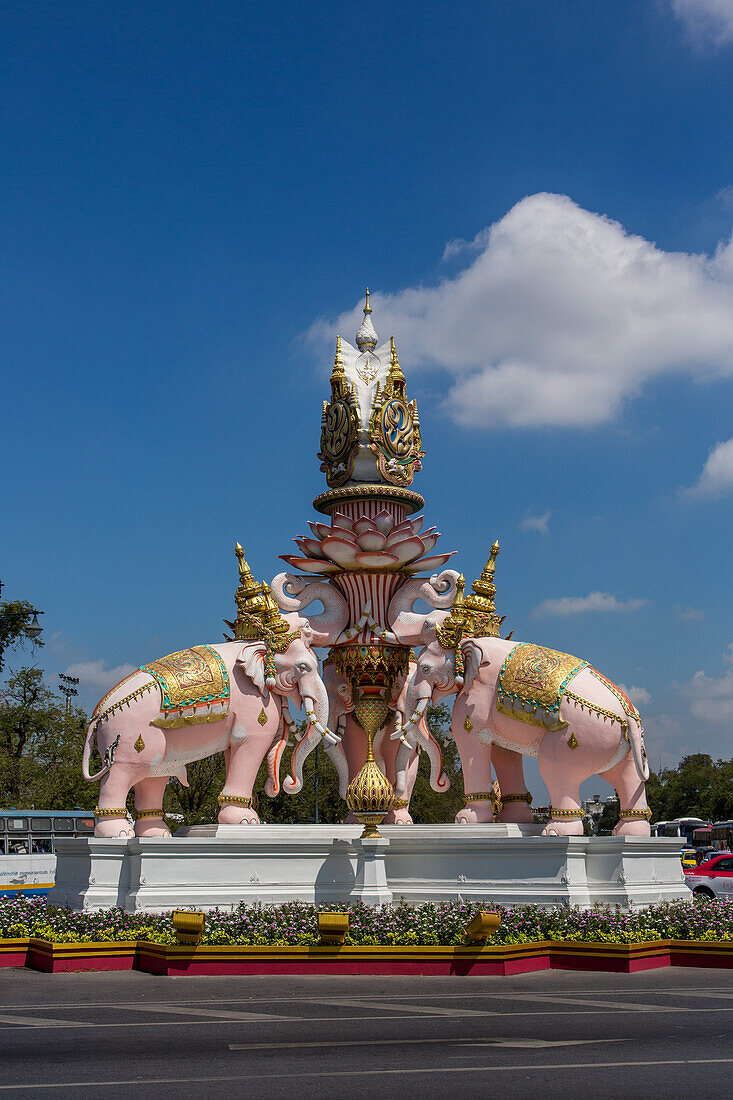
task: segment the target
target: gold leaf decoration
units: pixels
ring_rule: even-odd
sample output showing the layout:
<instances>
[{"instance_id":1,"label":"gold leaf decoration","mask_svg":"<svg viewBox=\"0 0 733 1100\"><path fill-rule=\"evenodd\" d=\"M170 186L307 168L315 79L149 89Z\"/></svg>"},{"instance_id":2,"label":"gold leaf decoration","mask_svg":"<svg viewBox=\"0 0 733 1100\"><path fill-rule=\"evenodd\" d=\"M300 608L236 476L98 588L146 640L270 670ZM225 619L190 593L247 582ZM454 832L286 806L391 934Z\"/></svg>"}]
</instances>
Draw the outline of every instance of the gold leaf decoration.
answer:
<instances>
[{"instance_id":1,"label":"gold leaf decoration","mask_svg":"<svg viewBox=\"0 0 733 1100\"><path fill-rule=\"evenodd\" d=\"M145 742L140 734L134 744L134 749L135 747L136 752L141 753L145 747Z\"/></svg>"},{"instance_id":2,"label":"gold leaf decoration","mask_svg":"<svg viewBox=\"0 0 733 1100\"><path fill-rule=\"evenodd\" d=\"M258 721L260 725L264 726L267 721L267 716L263 708L258 716Z\"/></svg>"}]
</instances>

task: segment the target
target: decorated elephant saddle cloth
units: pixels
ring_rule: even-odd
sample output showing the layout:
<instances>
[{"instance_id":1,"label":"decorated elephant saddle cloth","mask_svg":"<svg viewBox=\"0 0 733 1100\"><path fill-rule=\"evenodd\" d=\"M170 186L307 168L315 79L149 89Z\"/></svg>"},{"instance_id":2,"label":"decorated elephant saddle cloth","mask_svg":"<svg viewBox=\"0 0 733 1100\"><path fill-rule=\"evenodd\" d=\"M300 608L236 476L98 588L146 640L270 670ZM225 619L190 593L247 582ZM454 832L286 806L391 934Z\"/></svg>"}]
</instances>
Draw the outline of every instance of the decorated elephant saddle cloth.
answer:
<instances>
[{"instance_id":1,"label":"decorated elephant saddle cloth","mask_svg":"<svg viewBox=\"0 0 733 1100\"><path fill-rule=\"evenodd\" d=\"M621 704L626 715L640 722L640 717L636 708L619 688L585 661L570 655L531 643L520 643L507 654L499 674L497 686L497 708L500 713L552 731L566 728L568 723L561 718L560 707L563 694L568 693L570 682L585 667L611 691ZM594 706L586 704L589 710L601 710ZM615 717L609 711L606 717L613 721Z\"/></svg>"},{"instance_id":2,"label":"decorated elephant saddle cloth","mask_svg":"<svg viewBox=\"0 0 733 1100\"><path fill-rule=\"evenodd\" d=\"M174 728L206 722L216 722L228 714L230 699L230 685L228 672L219 654L211 646L201 645L172 654L142 666L140 670L152 676L158 684L161 694L161 715L151 724L164 728Z\"/></svg>"}]
</instances>

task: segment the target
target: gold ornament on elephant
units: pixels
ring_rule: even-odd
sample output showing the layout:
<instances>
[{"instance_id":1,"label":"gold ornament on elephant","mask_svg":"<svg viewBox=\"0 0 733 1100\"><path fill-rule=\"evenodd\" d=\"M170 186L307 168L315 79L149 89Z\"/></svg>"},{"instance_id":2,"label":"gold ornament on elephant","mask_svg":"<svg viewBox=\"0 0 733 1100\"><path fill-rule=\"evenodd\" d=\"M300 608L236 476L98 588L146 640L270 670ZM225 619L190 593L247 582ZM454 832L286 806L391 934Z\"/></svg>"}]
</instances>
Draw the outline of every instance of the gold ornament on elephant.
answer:
<instances>
[{"instance_id":1,"label":"gold ornament on elephant","mask_svg":"<svg viewBox=\"0 0 733 1100\"><path fill-rule=\"evenodd\" d=\"M394 795L394 790L391 784L383 774L374 760L372 744L374 736L383 725L389 715L389 707L384 699L374 694L360 697L355 706L355 715L367 735L367 758L365 763L347 788L346 799L347 805L357 819L364 827L362 838L379 837L378 827L391 807Z\"/></svg>"}]
</instances>

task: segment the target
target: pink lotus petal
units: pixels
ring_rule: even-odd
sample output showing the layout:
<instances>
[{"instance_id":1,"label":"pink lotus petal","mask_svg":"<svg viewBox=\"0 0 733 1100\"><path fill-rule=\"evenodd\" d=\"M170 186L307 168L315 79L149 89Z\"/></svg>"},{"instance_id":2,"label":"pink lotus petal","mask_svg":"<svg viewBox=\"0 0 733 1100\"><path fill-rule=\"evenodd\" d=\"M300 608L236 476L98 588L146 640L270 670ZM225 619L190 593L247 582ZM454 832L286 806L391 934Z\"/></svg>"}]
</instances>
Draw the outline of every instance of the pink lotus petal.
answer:
<instances>
[{"instance_id":1,"label":"pink lotus petal","mask_svg":"<svg viewBox=\"0 0 733 1100\"><path fill-rule=\"evenodd\" d=\"M312 574L332 574L341 572L340 568L332 562L299 557L288 555L280 555L281 559L293 567Z\"/></svg>"},{"instance_id":2,"label":"pink lotus petal","mask_svg":"<svg viewBox=\"0 0 733 1100\"><path fill-rule=\"evenodd\" d=\"M413 536L402 541L397 544L390 547L390 552L396 555L401 565L405 564L421 556L425 551L425 547L423 542L420 538Z\"/></svg>"},{"instance_id":3,"label":"pink lotus petal","mask_svg":"<svg viewBox=\"0 0 733 1100\"><path fill-rule=\"evenodd\" d=\"M322 551L327 557L341 565L353 565L355 561L359 549L356 543L352 541L337 537L331 536L323 540Z\"/></svg>"},{"instance_id":4,"label":"pink lotus petal","mask_svg":"<svg viewBox=\"0 0 733 1100\"><path fill-rule=\"evenodd\" d=\"M326 537L338 537L346 539L348 541L357 541L352 527L333 525L328 531Z\"/></svg>"},{"instance_id":5,"label":"pink lotus petal","mask_svg":"<svg viewBox=\"0 0 733 1100\"><path fill-rule=\"evenodd\" d=\"M424 558L421 560L413 562L403 568L403 572L412 574L426 570L434 570L447 563L451 556L457 553L457 551L453 551L448 553Z\"/></svg>"},{"instance_id":6,"label":"pink lotus petal","mask_svg":"<svg viewBox=\"0 0 733 1100\"><path fill-rule=\"evenodd\" d=\"M324 557L321 547L321 542L307 537L299 537L293 540L303 553L307 556L313 557L317 559Z\"/></svg>"},{"instance_id":7,"label":"pink lotus petal","mask_svg":"<svg viewBox=\"0 0 733 1100\"><path fill-rule=\"evenodd\" d=\"M374 524L382 533L386 535L391 531L394 526L394 520L392 514L386 509L382 509L374 516Z\"/></svg>"},{"instance_id":8,"label":"pink lotus petal","mask_svg":"<svg viewBox=\"0 0 733 1100\"><path fill-rule=\"evenodd\" d=\"M435 546L439 537L439 533L430 534L426 533L421 536L421 539L425 547L425 552L430 552Z\"/></svg>"},{"instance_id":9,"label":"pink lotus petal","mask_svg":"<svg viewBox=\"0 0 733 1100\"><path fill-rule=\"evenodd\" d=\"M368 517L362 517L354 522L353 527L354 532L356 535L360 535L365 532L369 531L373 531L376 529L374 521Z\"/></svg>"},{"instance_id":10,"label":"pink lotus petal","mask_svg":"<svg viewBox=\"0 0 733 1100\"><path fill-rule=\"evenodd\" d=\"M370 552L381 551L385 546L387 540L381 532L377 530L371 530L359 535L357 539L360 550Z\"/></svg>"},{"instance_id":11,"label":"pink lotus petal","mask_svg":"<svg viewBox=\"0 0 733 1100\"><path fill-rule=\"evenodd\" d=\"M383 568L398 564L398 559L391 553L382 552L380 553L361 553L357 554L356 559L357 564L364 567Z\"/></svg>"},{"instance_id":12,"label":"pink lotus petal","mask_svg":"<svg viewBox=\"0 0 733 1100\"><path fill-rule=\"evenodd\" d=\"M309 526L317 539L321 540L329 535L331 530L329 526L323 523L311 521L309 521Z\"/></svg>"},{"instance_id":13,"label":"pink lotus petal","mask_svg":"<svg viewBox=\"0 0 733 1100\"><path fill-rule=\"evenodd\" d=\"M341 526L347 529L351 529L353 525L353 521L343 512L336 510L331 515L331 522L332 526Z\"/></svg>"}]
</instances>

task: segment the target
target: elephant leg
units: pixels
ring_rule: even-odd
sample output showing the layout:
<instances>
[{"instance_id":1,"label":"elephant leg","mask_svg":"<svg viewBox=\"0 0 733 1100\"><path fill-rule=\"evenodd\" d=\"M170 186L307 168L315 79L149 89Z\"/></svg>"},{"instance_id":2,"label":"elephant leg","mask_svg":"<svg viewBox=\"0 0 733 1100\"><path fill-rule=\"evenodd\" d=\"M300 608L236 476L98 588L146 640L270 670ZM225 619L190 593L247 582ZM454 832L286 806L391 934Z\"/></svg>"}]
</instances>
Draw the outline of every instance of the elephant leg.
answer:
<instances>
[{"instance_id":1,"label":"elephant leg","mask_svg":"<svg viewBox=\"0 0 733 1100\"><path fill-rule=\"evenodd\" d=\"M121 765L113 764L112 768L101 778L98 804L99 810L125 809L128 795L135 779L128 769L121 769ZM134 837L134 830L124 815L120 814L112 817L97 816L94 833L95 837L112 838Z\"/></svg>"},{"instance_id":2,"label":"elephant leg","mask_svg":"<svg viewBox=\"0 0 733 1100\"><path fill-rule=\"evenodd\" d=\"M384 820L384 825L409 825L414 823L409 810L409 803L416 779L419 765L419 756L416 751L408 762L405 774L405 790L397 805L393 805ZM392 741L389 737L385 737L382 742L382 750L384 762L384 773L394 787L396 783L396 756L401 743L397 740Z\"/></svg>"},{"instance_id":3,"label":"elephant leg","mask_svg":"<svg viewBox=\"0 0 733 1100\"><path fill-rule=\"evenodd\" d=\"M220 796L221 801L229 797L232 802L221 802L217 821L221 824L257 824L261 820L252 806L245 804L251 799L254 782L264 753L258 753L252 743L245 739L241 743L232 745L228 765L225 784ZM275 729L270 736L274 736Z\"/></svg>"},{"instance_id":4,"label":"elephant leg","mask_svg":"<svg viewBox=\"0 0 733 1100\"><path fill-rule=\"evenodd\" d=\"M629 836L650 836L649 820L644 816L623 817L624 810L642 813L648 809L644 782L640 779L630 751L619 764L605 772L599 774L617 789L622 816L613 831L614 835Z\"/></svg>"},{"instance_id":5,"label":"elephant leg","mask_svg":"<svg viewBox=\"0 0 733 1100\"><path fill-rule=\"evenodd\" d=\"M147 837L170 837L171 833L164 821L162 814L163 795L168 781L168 777L156 777L142 780L135 784L135 805L138 816L135 823L135 835Z\"/></svg>"},{"instance_id":6,"label":"elephant leg","mask_svg":"<svg viewBox=\"0 0 733 1100\"><path fill-rule=\"evenodd\" d=\"M458 824L472 824L493 822L492 802L490 792L492 784L491 767L492 747L481 743L462 729L453 728L452 731L461 761L465 794L486 796L475 800L467 800L463 808L457 814L454 821Z\"/></svg>"},{"instance_id":7,"label":"elephant leg","mask_svg":"<svg viewBox=\"0 0 733 1100\"><path fill-rule=\"evenodd\" d=\"M510 799L503 804L499 819L503 822L512 822L531 823L533 818L530 806L531 800L524 778L523 769L523 758L521 754L494 744L492 748L491 758L503 799Z\"/></svg>"},{"instance_id":8,"label":"elephant leg","mask_svg":"<svg viewBox=\"0 0 733 1100\"><path fill-rule=\"evenodd\" d=\"M583 824L582 815L578 814L580 807L580 781L588 777L584 772L580 774L571 765L571 761L567 759L569 752L564 744L559 742L555 733L547 733L543 738L538 759L539 769L549 793L552 810L550 820L543 830L542 835L556 835L560 836L583 835Z\"/></svg>"}]
</instances>

